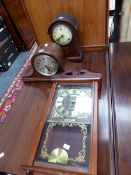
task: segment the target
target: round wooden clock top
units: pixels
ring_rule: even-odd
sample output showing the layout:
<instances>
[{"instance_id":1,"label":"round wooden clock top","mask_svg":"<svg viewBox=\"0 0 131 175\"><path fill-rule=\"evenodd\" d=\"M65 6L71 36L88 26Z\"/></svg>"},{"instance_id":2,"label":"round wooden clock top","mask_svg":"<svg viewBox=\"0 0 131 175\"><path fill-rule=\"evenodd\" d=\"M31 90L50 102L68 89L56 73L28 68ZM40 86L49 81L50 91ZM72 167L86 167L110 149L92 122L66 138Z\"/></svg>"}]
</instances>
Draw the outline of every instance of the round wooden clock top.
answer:
<instances>
[{"instance_id":1,"label":"round wooden clock top","mask_svg":"<svg viewBox=\"0 0 131 175\"><path fill-rule=\"evenodd\" d=\"M37 50L34 55L32 59L32 62L37 56L41 55L45 54L43 55L48 55L52 57L57 62L61 64L64 62L65 57L63 48L57 44L53 42L49 42L51 43L42 44L38 46Z\"/></svg>"},{"instance_id":2,"label":"round wooden clock top","mask_svg":"<svg viewBox=\"0 0 131 175\"><path fill-rule=\"evenodd\" d=\"M48 33L50 34L51 30L54 25L54 24L59 23L65 23L66 25L66 23L70 25L76 30L78 29L78 24L77 19L73 16L67 13L61 13L55 17L51 23L48 29Z\"/></svg>"}]
</instances>

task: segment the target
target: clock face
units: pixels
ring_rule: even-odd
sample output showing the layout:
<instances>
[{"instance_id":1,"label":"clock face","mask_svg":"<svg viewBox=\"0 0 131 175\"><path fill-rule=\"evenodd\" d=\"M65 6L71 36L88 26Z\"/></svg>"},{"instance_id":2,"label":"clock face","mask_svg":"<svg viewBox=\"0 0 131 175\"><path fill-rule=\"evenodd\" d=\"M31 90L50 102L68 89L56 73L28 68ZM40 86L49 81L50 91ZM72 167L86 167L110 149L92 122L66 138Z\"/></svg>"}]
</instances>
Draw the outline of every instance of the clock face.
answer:
<instances>
[{"instance_id":1,"label":"clock face","mask_svg":"<svg viewBox=\"0 0 131 175\"><path fill-rule=\"evenodd\" d=\"M62 85L58 85L58 89L54 98L51 111L50 110L49 120L57 121L57 120L61 121L76 122L78 121L90 123L92 114L93 92L93 88L92 84L83 85L79 84L81 85L67 85L63 87Z\"/></svg>"},{"instance_id":2,"label":"clock face","mask_svg":"<svg viewBox=\"0 0 131 175\"><path fill-rule=\"evenodd\" d=\"M79 116L79 117L83 115L83 116L87 113L91 113L91 98L87 96L87 92L84 88L83 90L81 89L77 89L73 88L75 89L66 90L66 89L60 92L60 93L57 99L56 98L56 102L55 106L57 111L60 115L64 115L66 117L70 117L68 116L72 117Z\"/></svg>"},{"instance_id":3,"label":"clock face","mask_svg":"<svg viewBox=\"0 0 131 175\"><path fill-rule=\"evenodd\" d=\"M34 66L37 72L38 72L42 75L48 76L52 76L52 75L56 74L56 73L58 69L59 65L51 56L45 55L39 55L41 56L37 56L34 61Z\"/></svg>"},{"instance_id":4,"label":"clock face","mask_svg":"<svg viewBox=\"0 0 131 175\"><path fill-rule=\"evenodd\" d=\"M72 40L72 36L73 34L71 29L68 25L64 24L57 24L53 27L52 32L52 37L54 41L58 44L62 46L68 45Z\"/></svg>"}]
</instances>

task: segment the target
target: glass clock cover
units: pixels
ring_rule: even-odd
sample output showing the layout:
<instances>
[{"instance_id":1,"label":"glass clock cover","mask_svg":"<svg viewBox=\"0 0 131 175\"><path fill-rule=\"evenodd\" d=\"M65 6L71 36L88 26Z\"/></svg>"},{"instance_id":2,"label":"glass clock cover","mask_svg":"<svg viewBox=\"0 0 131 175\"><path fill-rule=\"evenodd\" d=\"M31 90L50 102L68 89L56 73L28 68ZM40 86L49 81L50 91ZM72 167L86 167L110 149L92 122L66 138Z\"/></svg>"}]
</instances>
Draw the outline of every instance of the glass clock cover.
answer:
<instances>
[{"instance_id":1,"label":"glass clock cover","mask_svg":"<svg viewBox=\"0 0 131 175\"><path fill-rule=\"evenodd\" d=\"M56 73L58 69L59 65L51 56L46 55L42 54L44 55L40 55L35 58L34 62L34 66L37 72L38 72L42 75L48 76L52 76L52 75L56 74Z\"/></svg>"},{"instance_id":2,"label":"glass clock cover","mask_svg":"<svg viewBox=\"0 0 131 175\"><path fill-rule=\"evenodd\" d=\"M76 171L81 171L87 172L88 164L89 160L90 140L92 120L91 119L93 115L93 83L85 83L81 84L77 83L73 84L69 84L63 83L65 84L58 84L50 106L45 125L43 129L36 153L34 163L35 166L38 166L42 164L51 165L53 164L61 166L65 166L68 168L76 167L75 168Z\"/></svg>"},{"instance_id":3,"label":"glass clock cover","mask_svg":"<svg viewBox=\"0 0 131 175\"><path fill-rule=\"evenodd\" d=\"M50 163L63 165L77 167L82 167L84 168L88 166L89 153L90 135L90 124L86 125L87 124L67 123L58 123L46 122L46 124L42 134L41 139L39 143L35 160L38 161L46 163Z\"/></svg>"},{"instance_id":4,"label":"glass clock cover","mask_svg":"<svg viewBox=\"0 0 131 175\"><path fill-rule=\"evenodd\" d=\"M52 37L54 41L58 44L62 46L68 45L72 40L72 36L73 34L71 29L68 25L64 24L57 24L53 27L52 32Z\"/></svg>"}]
</instances>

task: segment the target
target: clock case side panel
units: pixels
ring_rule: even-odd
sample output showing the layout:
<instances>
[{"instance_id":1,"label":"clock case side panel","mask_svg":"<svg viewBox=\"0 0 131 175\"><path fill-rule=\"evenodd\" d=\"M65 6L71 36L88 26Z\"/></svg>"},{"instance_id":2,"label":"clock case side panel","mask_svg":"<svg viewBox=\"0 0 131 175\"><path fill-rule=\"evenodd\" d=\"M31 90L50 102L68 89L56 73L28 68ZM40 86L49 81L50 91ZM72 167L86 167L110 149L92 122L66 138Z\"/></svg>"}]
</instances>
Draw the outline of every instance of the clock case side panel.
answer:
<instances>
[{"instance_id":1,"label":"clock case side panel","mask_svg":"<svg viewBox=\"0 0 131 175\"><path fill-rule=\"evenodd\" d=\"M29 158L27 164L21 166L22 169L27 172L31 175L35 174L35 172L40 173L50 173L56 175L60 173L64 174L79 175L86 175L84 174L91 175L97 175L97 128L98 130L97 123L98 105L98 83L97 81L93 81L93 110L92 108L93 114L91 128L90 146L91 150L89 152L89 165L88 172L84 170L82 172L81 168L77 169L77 172L75 167L70 170L70 168L66 168L62 166L53 165L49 166L42 164L41 166L41 163L34 166L34 162L35 156L40 139L44 125L46 121L50 107L51 104L56 90L57 85L56 81L55 83L53 83L52 89L49 96L46 106L41 116L41 118L39 126L34 139L34 143L31 149L31 153L29 156ZM86 83L88 83L88 81L83 82ZM79 83L81 83L80 81Z\"/></svg>"},{"instance_id":2,"label":"clock case side panel","mask_svg":"<svg viewBox=\"0 0 131 175\"><path fill-rule=\"evenodd\" d=\"M97 175L97 150L98 134L98 95L99 89L98 84L99 82L94 81L93 83L94 87L94 91L93 96L94 94L93 101L93 119L92 117L93 122L92 120L93 126L91 128L91 147L92 149L90 153L89 163L90 163L89 167L89 171L88 173L92 175Z\"/></svg>"}]
</instances>

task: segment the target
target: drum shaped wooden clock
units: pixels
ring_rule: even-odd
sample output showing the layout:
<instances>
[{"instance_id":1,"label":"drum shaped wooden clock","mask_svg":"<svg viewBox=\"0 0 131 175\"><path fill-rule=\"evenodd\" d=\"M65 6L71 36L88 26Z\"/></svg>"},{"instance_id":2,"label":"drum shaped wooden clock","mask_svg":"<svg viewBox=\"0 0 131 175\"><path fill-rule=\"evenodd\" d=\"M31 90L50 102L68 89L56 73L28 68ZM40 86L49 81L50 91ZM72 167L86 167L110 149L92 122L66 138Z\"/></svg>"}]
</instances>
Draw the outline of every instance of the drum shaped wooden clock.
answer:
<instances>
[{"instance_id":1,"label":"drum shaped wooden clock","mask_svg":"<svg viewBox=\"0 0 131 175\"><path fill-rule=\"evenodd\" d=\"M65 58L64 53L62 47L55 43L51 42L49 43L43 44L39 46L37 50L33 56L31 60L31 64L32 68L30 68L31 74L30 72L28 76L28 71L25 76L22 77L22 80L25 81L39 81L43 80L43 81L47 79L51 79L51 77L59 72L63 71L62 68L62 66L64 62Z\"/></svg>"},{"instance_id":2,"label":"drum shaped wooden clock","mask_svg":"<svg viewBox=\"0 0 131 175\"><path fill-rule=\"evenodd\" d=\"M53 41L63 47L65 51L66 55L66 59L72 61L77 62L81 62L82 56L82 49L80 47L79 40L78 23L75 17L67 13L61 13L53 19L53 20L49 26L48 31L48 33Z\"/></svg>"}]
</instances>

